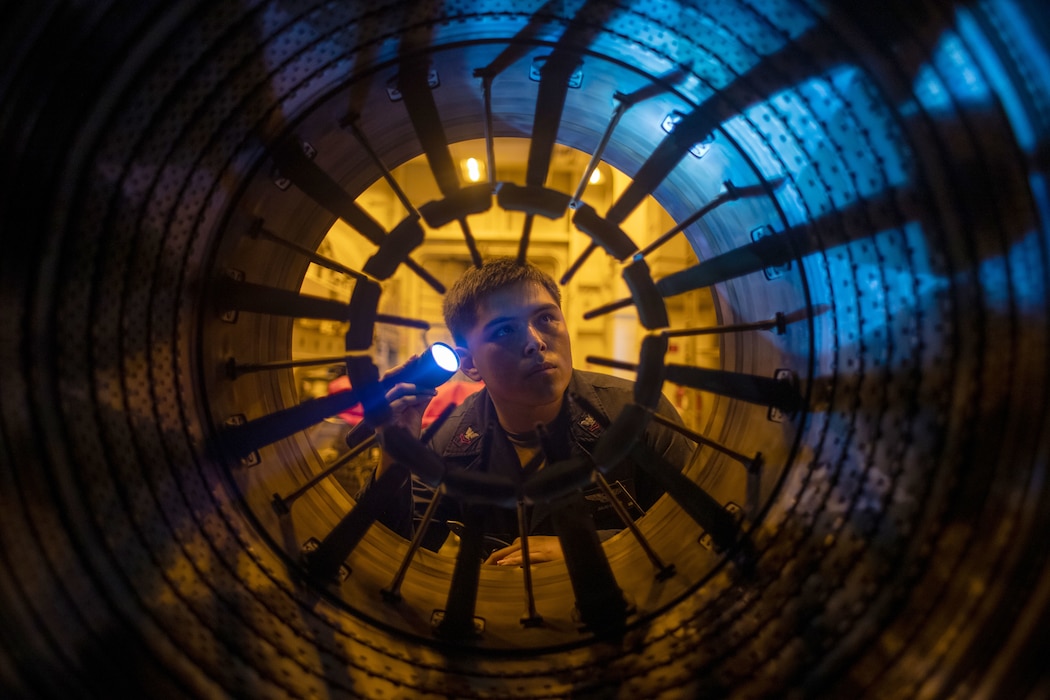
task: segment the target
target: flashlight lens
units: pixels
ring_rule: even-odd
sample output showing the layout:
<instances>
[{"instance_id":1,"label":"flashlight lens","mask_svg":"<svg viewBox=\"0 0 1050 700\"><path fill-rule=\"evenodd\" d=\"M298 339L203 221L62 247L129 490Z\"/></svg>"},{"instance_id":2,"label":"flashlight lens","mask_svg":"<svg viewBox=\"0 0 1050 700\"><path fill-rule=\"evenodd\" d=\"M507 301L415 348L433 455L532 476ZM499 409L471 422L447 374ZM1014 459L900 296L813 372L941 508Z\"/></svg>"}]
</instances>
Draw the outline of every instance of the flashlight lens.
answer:
<instances>
[{"instance_id":1,"label":"flashlight lens","mask_svg":"<svg viewBox=\"0 0 1050 700\"><path fill-rule=\"evenodd\" d=\"M432 346L432 356L437 365L443 369L450 372L455 372L459 367L459 362L458 357L454 350L448 345L441 343L437 343Z\"/></svg>"}]
</instances>

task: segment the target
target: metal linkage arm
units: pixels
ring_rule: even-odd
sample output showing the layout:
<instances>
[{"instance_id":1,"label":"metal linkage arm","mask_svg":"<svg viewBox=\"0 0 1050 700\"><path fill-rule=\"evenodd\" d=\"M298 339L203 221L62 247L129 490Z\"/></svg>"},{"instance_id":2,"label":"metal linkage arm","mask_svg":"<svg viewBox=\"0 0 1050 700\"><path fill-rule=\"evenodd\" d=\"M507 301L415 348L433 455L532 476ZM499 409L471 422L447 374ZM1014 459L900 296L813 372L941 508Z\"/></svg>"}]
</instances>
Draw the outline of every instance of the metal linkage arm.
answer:
<instances>
[{"instance_id":1,"label":"metal linkage arm","mask_svg":"<svg viewBox=\"0 0 1050 700\"><path fill-rule=\"evenodd\" d=\"M358 502L324 539L314 551L304 555L304 563L310 575L321 581L334 581L340 568L371 526L379 517L384 507L396 500L396 495L409 477L408 468L398 464L392 464L383 472L363 494Z\"/></svg>"},{"instance_id":2,"label":"metal linkage arm","mask_svg":"<svg viewBox=\"0 0 1050 700\"><path fill-rule=\"evenodd\" d=\"M471 638L479 634L474 617L482 560L486 506L467 506L464 513L464 527L454 568L445 609L435 627L435 632L439 637L455 639Z\"/></svg>"},{"instance_id":3,"label":"metal linkage arm","mask_svg":"<svg viewBox=\"0 0 1050 700\"><path fill-rule=\"evenodd\" d=\"M629 606L615 578L596 531L594 522L586 507L582 493L577 491L551 504L551 521L560 542L576 600L576 609L585 628L597 634L615 633L623 629L630 611Z\"/></svg>"}]
</instances>

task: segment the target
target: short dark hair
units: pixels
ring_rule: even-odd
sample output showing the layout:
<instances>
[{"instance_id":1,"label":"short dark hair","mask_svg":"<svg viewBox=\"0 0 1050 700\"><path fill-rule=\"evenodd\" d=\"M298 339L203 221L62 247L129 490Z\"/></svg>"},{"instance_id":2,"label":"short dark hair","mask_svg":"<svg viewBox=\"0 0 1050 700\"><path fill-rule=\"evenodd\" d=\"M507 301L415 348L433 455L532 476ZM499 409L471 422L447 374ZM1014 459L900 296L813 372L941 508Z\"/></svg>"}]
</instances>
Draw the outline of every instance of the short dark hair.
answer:
<instances>
[{"instance_id":1,"label":"short dark hair","mask_svg":"<svg viewBox=\"0 0 1050 700\"><path fill-rule=\"evenodd\" d=\"M544 288L560 308L561 304L561 291L554 279L534 265L511 257L498 257L484 262L481 267L470 267L448 290L443 303L443 312L446 324L456 344L466 346L466 334L477 322L479 300L505 287L523 282L533 282Z\"/></svg>"}]
</instances>

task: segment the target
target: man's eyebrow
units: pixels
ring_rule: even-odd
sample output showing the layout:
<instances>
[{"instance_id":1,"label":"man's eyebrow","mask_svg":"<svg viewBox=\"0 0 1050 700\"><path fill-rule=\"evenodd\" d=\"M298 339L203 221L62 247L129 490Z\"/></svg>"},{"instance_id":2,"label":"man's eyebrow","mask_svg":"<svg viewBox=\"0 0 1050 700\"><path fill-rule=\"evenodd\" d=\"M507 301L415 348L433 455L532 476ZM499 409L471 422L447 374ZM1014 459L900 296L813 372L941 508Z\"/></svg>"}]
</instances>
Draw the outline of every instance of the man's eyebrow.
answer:
<instances>
[{"instance_id":1,"label":"man's eyebrow","mask_svg":"<svg viewBox=\"0 0 1050 700\"><path fill-rule=\"evenodd\" d=\"M513 315L504 315L492 319L483 325L482 329L486 330L491 327L505 322L518 320L519 316ZM522 316L531 316L537 313L554 309L559 309L558 305L554 303L543 303L529 309Z\"/></svg>"},{"instance_id":2,"label":"man's eyebrow","mask_svg":"<svg viewBox=\"0 0 1050 700\"><path fill-rule=\"evenodd\" d=\"M505 322L515 320L516 317L510 316L502 316L493 319L484 324L483 329L487 329L493 326L498 325Z\"/></svg>"}]
</instances>

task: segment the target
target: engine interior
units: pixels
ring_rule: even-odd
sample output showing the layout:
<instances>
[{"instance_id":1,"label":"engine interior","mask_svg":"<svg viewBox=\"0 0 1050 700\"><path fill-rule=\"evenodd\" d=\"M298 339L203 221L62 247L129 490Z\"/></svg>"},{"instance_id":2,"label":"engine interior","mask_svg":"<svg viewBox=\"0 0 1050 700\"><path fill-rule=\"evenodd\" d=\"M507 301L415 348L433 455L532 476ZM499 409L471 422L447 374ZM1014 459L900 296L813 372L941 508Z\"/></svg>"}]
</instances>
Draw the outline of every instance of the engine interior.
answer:
<instances>
[{"instance_id":1,"label":"engine interior","mask_svg":"<svg viewBox=\"0 0 1050 700\"><path fill-rule=\"evenodd\" d=\"M823 0L320 2L52 2L0 9L0 144L3 148L0 373L0 679L10 697L141 694L159 697L998 697L1039 698L1050 692L1042 657L1050 627L1047 338L1050 190L1050 22L1041 3L1019 0L852 3ZM601 568L551 562L524 568L471 567L455 547L430 552L378 525L355 491L375 454L344 441L381 372L447 337L439 308L444 291L464 268L497 255L519 255L560 279L578 366L636 379L636 405L606 432L610 455L638 433L661 395L676 403L698 448L660 502L600 548ZM441 482L444 497L505 507L522 494L429 471L421 458L412 473ZM566 477L527 484L528 498L552 502L578 483ZM349 373L353 388L336 392L333 382ZM457 377L448 391L475 391Z\"/></svg>"}]
</instances>

